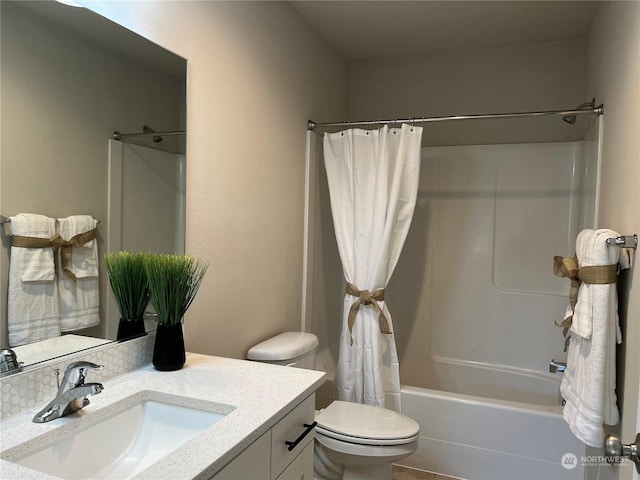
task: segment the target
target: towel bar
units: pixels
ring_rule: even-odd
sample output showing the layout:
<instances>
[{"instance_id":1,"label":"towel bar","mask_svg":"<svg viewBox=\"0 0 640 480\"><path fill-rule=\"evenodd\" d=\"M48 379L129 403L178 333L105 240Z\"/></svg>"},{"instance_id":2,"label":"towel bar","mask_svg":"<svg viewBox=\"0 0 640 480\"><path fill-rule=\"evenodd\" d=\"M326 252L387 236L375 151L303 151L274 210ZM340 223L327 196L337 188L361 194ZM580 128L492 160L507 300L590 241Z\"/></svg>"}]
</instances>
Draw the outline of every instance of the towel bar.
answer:
<instances>
[{"instance_id":1,"label":"towel bar","mask_svg":"<svg viewBox=\"0 0 640 480\"><path fill-rule=\"evenodd\" d=\"M607 238L606 242L608 246L614 245L623 248L629 248L636 249L638 244L638 234L633 235L621 236L613 238Z\"/></svg>"},{"instance_id":2,"label":"towel bar","mask_svg":"<svg viewBox=\"0 0 640 480\"><path fill-rule=\"evenodd\" d=\"M2 215L0 215L0 224L2 224L11 223L11 219ZM98 223L100 223L100 220L97 220Z\"/></svg>"}]
</instances>

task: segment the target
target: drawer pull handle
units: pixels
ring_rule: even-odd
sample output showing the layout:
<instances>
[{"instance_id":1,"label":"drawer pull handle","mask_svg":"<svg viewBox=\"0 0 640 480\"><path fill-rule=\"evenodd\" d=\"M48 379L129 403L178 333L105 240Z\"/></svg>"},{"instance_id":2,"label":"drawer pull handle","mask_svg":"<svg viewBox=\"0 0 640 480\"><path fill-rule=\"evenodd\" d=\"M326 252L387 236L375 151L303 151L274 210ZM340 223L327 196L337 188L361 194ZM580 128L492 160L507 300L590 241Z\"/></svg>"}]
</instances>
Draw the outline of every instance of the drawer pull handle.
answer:
<instances>
[{"instance_id":1,"label":"drawer pull handle","mask_svg":"<svg viewBox=\"0 0 640 480\"><path fill-rule=\"evenodd\" d=\"M288 451L292 451L315 427L317 424L316 420L313 423L309 424L304 423L303 426L306 428L304 432L294 441L293 442L289 441L285 441L285 443L288 447Z\"/></svg>"}]
</instances>

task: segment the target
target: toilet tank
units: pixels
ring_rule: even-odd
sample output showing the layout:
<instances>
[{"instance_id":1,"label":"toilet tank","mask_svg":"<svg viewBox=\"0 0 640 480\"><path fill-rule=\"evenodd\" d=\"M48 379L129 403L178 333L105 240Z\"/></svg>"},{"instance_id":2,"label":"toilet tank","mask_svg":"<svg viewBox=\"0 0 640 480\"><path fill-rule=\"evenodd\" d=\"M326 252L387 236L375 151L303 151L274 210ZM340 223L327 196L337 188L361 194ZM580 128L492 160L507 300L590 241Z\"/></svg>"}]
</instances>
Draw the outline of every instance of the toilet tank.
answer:
<instances>
[{"instance_id":1,"label":"toilet tank","mask_svg":"<svg viewBox=\"0 0 640 480\"><path fill-rule=\"evenodd\" d=\"M285 332L274 337L268 339L260 343L249 349L247 356L249 360L308 369L315 369L316 351L318 344L318 339L314 334L302 332Z\"/></svg>"}]
</instances>

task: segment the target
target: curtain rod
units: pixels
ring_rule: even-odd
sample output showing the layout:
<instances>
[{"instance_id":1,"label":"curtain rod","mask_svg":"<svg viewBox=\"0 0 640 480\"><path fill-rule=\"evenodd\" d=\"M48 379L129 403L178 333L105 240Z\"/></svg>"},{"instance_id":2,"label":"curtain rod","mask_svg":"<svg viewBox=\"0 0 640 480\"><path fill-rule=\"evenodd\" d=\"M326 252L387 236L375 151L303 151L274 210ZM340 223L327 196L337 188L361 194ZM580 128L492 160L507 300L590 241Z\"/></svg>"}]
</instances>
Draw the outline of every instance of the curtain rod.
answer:
<instances>
[{"instance_id":1,"label":"curtain rod","mask_svg":"<svg viewBox=\"0 0 640 480\"><path fill-rule=\"evenodd\" d=\"M592 103L586 104L591 108L585 109L568 110L550 111L526 112L486 114L460 115L403 119L352 121L325 123L317 123L311 120L308 121L308 130L313 130L317 127L331 127L340 126L347 127L357 125L371 125L392 124L407 123L412 124L458 120L489 119L510 118L561 115L565 117L571 117L577 115L601 115L605 112L603 104L595 107L595 99ZM575 123L575 119L568 118L566 123Z\"/></svg>"}]
</instances>

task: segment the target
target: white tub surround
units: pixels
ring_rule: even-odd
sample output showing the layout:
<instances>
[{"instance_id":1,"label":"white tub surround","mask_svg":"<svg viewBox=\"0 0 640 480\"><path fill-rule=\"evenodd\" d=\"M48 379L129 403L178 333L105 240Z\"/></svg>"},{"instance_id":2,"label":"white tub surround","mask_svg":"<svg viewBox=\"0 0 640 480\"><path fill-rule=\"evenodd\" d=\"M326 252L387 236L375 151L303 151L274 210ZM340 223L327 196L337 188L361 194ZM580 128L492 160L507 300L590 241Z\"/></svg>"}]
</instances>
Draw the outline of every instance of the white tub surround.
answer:
<instances>
[{"instance_id":1,"label":"white tub surround","mask_svg":"<svg viewBox=\"0 0 640 480\"><path fill-rule=\"evenodd\" d=\"M204 401L232 406L236 408L218 422L135 477L158 480L171 479L211 478L235 457L263 435L319 387L324 381L324 373L310 370L287 368L254 362L188 353L185 368L175 372L158 372L149 365L104 382L104 392L91 398L91 404L78 413L46 424L35 424L30 421L36 410L29 411L0 423L3 457L5 451L27 441L38 441L36 437L51 432L59 431L61 435L75 422L84 421L78 418L95 413L109 415L116 413L114 404L139 391L150 391L190 398L195 402ZM48 477L40 472L23 467L3 459L0 464L3 477L40 480Z\"/></svg>"}]
</instances>

